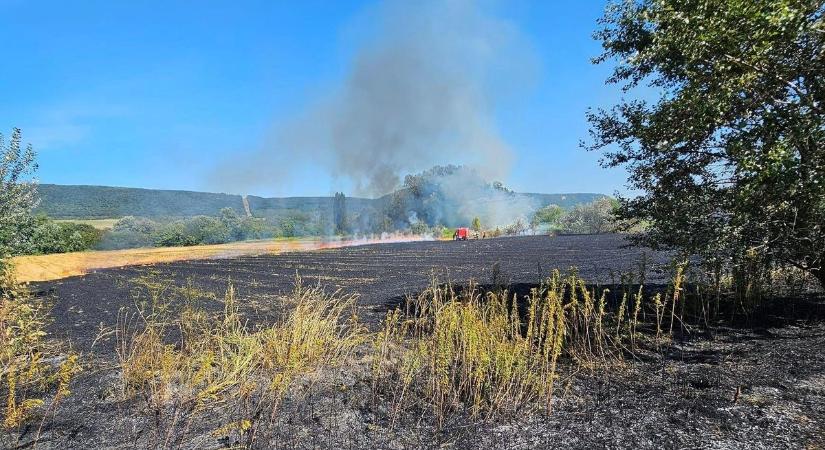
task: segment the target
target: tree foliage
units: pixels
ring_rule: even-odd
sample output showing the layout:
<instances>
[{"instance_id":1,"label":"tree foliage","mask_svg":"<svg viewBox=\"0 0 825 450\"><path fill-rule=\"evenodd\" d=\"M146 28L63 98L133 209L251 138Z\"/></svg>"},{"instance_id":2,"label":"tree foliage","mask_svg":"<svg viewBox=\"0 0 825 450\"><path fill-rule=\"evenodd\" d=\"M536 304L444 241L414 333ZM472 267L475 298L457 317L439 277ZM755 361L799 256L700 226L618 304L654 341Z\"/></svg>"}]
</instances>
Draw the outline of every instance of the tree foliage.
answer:
<instances>
[{"instance_id":1,"label":"tree foliage","mask_svg":"<svg viewBox=\"0 0 825 450\"><path fill-rule=\"evenodd\" d=\"M65 243L73 243L78 248L85 245L85 240L94 238L95 230L90 234L88 225L56 223L44 217L32 217L31 212L38 202L35 183L30 177L37 168L32 145L22 146L21 131L15 127L8 142L0 135L0 398L3 398L4 407L0 409L0 428L11 429L18 428L38 414L49 414L42 411L47 391L52 390L53 396L49 408L54 408L70 392L68 388L70 380L80 370L76 354L68 354L63 363L53 367L48 363L51 349L47 342L48 310L42 301L36 301L26 288L15 280L13 270L4 260L15 253L49 251L56 246L62 248Z\"/></svg>"},{"instance_id":2,"label":"tree foliage","mask_svg":"<svg viewBox=\"0 0 825 450\"><path fill-rule=\"evenodd\" d=\"M543 207L536 210L531 219L531 227L535 229L541 227L548 229L559 228L561 219L565 214L564 209L557 205L552 204Z\"/></svg>"},{"instance_id":3,"label":"tree foliage","mask_svg":"<svg viewBox=\"0 0 825 450\"><path fill-rule=\"evenodd\" d=\"M186 246L208 244L217 244L254 239L272 238L279 233L274 225L268 225L264 219L240 215L234 208L222 208L217 217L205 216L196 216L184 219L159 222L147 218L128 216L117 221L111 230L104 234L100 245L101 249L115 249L160 246Z\"/></svg>"},{"instance_id":4,"label":"tree foliage","mask_svg":"<svg viewBox=\"0 0 825 450\"><path fill-rule=\"evenodd\" d=\"M336 192L333 201L333 220L335 228L335 233L341 235L348 233L348 221L346 205L346 198L343 192Z\"/></svg>"},{"instance_id":5,"label":"tree foliage","mask_svg":"<svg viewBox=\"0 0 825 450\"><path fill-rule=\"evenodd\" d=\"M565 232L581 234L599 234L615 231L615 217L616 203L614 199L608 198L603 198L593 202L581 205L577 205L571 210L562 216L559 220L561 228Z\"/></svg>"},{"instance_id":6,"label":"tree foliage","mask_svg":"<svg viewBox=\"0 0 825 450\"><path fill-rule=\"evenodd\" d=\"M511 224L507 225L504 229L504 234L509 235L519 235L524 234L527 228L525 222L521 217L517 217Z\"/></svg>"},{"instance_id":7,"label":"tree foliage","mask_svg":"<svg viewBox=\"0 0 825 450\"><path fill-rule=\"evenodd\" d=\"M589 113L593 142L587 147L604 151L603 165L610 167L623 166L630 170L629 185L643 195L622 199L621 218L650 222L643 242L657 247L674 248L735 263L755 255L765 267L775 262L800 267L824 282L823 261L825 254L825 49L824 4L819 0L638 0L612 4L602 21L604 28L596 34L605 51L596 62L617 61L611 81L630 93L643 83L662 93L656 101L626 100L612 108Z\"/></svg>"},{"instance_id":8,"label":"tree foliage","mask_svg":"<svg viewBox=\"0 0 825 450\"><path fill-rule=\"evenodd\" d=\"M83 186L40 184L38 188L38 194L41 200L35 212L59 219L117 218L131 215L156 219L173 217L177 218L201 215L216 216L222 208L232 208L240 213L244 212L242 197L238 195L198 192L99 186ZM253 209L257 206L250 197Z\"/></svg>"},{"instance_id":9,"label":"tree foliage","mask_svg":"<svg viewBox=\"0 0 825 450\"><path fill-rule=\"evenodd\" d=\"M30 143L23 148L20 129L14 128L7 144L4 137L0 133L0 260L12 253L22 245L22 241L25 237L20 225L30 218L31 210L37 205L36 184L29 178L37 168L34 151Z\"/></svg>"},{"instance_id":10,"label":"tree foliage","mask_svg":"<svg viewBox=\"0 0 825 450\"><path fill-rule=\"evenodd\" d=\"M94 248L101 240L104 232L88 224L69 222L59 222L41 215L34 217L25 217L17 224L20 231L20 237L13 253L20 254L46 254L84 251Z\"/></svg>"}]
</instances>

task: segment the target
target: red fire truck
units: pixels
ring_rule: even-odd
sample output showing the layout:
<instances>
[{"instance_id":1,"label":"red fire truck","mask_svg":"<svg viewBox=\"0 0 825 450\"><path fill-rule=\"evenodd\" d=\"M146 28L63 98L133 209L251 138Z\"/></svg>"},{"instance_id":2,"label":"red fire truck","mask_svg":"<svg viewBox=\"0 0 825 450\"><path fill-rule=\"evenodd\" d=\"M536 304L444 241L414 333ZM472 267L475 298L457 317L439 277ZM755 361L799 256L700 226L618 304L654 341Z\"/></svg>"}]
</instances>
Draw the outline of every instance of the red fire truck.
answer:
<instances>
[{"instance_id":1,"label":"red fire truck","mask_svg":"<svg viewBox=\"0 0 825 450\"><path fill-rule=\"evenodd\" d=\"M457 230L454 232L453 239L456 240L480 239L481 235L478 231L474 231L466 227L461 227L456 229Z\"/></svg>"},{"instance_id":2,"label":"red fire truck","mask_svg":"<svg viewBox=\"0 0 825 450\"><path fill-rule=\"evenodd\" d=\"M461 227L456 229L454 233L454 240L466 240L469 238L470 232L468 228L466 227Z\"/></svg>"}]
</instances>

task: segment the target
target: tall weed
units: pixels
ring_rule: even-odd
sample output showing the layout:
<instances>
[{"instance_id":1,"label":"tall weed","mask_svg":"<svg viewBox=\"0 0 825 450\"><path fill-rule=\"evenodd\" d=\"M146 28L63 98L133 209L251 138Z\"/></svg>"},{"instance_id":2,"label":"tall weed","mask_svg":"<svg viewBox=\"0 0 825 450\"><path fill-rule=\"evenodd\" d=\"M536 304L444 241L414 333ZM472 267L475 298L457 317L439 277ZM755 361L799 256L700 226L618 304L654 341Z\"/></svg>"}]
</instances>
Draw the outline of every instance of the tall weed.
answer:
<instances>
[{"instance_id":1,"label":"tall weed","mask_svg":"<svg viewBox=\"0 0 825 450\"><path fill-rule=\"evenodd\" d=\"M222 313L210 316L194 298L184 296L182 308L171 306L174 295L152 295L159 292L174 292L162 287L163 283L153 281L145 285L145 310L134 316L123 315L118 328L118 348L124 397L137 397L144 401L152 419L153 432L150 445L163 448L178 446L191 430L195 418L210 407L222 407L232 418L211 432L218 435L233 435L238 442L251 446L260 425L273 418L280 402L296 379L320 368L344 362L351 351L365 340L366 332L357 322L354 296L344 296L337 292L329 294L319 287L306 287L298 277L293 292L284 299L291 310L274 324L258 327L249 326L240 311L234 287L230 282L225 294ZM177 345L166 343L172 335L180 337Z\"/></svg>"},{"instance_id":2,"label":"tall weed","mask_svg":"<svg viewBox=\"0 0 825 450\"><path fill-rule=\"evenodd\" d=\"M0 392L5 406L1 410L2 426L7 429L16 429L36 416L56 407L70 393L69 388L70 381L80 370L77 355L70 353L62 357L48 358L54 354L47 346L45 339L47 334L45 329L49 319L47 308L31 296L25 287L15 282L10 266L0 266Z\"/></svg>"},{"instance_id":3,"label":"tall weed","mask_svg":"<svg viewBox=\"0 0 825 450\"><path fill-rule=\"evenodd\" d=\"M396 415L409 404L418 402L430 408L441 424L451 412L466 408L470 414L489 416L530 407L551 410L555 385L559 381L559 358L566 357L580 365L591 367L616 363L622 359L617 342L623 338L607 332L606 291L597 296L575 272L564 277L556 270L538 289L533 289L527 299L520 299L506 290L483 292L473 285L457 293L451 286L435 282L419 296L409 298L404 307L390 312L375 339L374 382L376 386L388 383L393 386Z\"/></svg>"}]
</instances>

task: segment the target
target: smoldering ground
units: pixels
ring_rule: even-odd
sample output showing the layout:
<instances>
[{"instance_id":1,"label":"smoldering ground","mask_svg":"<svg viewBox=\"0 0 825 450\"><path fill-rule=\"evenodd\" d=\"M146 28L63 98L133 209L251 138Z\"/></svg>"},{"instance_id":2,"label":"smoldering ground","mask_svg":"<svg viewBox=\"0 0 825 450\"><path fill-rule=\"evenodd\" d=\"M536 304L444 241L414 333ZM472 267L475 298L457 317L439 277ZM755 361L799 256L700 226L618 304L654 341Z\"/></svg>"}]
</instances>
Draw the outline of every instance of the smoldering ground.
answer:
<instances>
[{"instance_id":1,"label":"smoldering ground","mask_svg":"<svg viewBox=\"0 0 825 450\"><path fill-rule=\"evenodd\" d=\"M403 176L438 164L455 163L471 166L488 179L506 179L513 158L511 149L497 130L494 114L500 98L517 92L534 79L537 64L529 45L512 23L496 14L494 3L469 0L429 0L410 2L392 0L382 3L364 14L357 23L358 42L343 79L323 99L311 102L290 121L276 124L266 142L255 151L233 155L231 163L223 164L210 176L210 184L230 191L247 192L251 189L276 187L280 183L289 183L295 168L310 165L347 184L355 195L380 196L398 187Z\"/></svg>"}]
</instances>

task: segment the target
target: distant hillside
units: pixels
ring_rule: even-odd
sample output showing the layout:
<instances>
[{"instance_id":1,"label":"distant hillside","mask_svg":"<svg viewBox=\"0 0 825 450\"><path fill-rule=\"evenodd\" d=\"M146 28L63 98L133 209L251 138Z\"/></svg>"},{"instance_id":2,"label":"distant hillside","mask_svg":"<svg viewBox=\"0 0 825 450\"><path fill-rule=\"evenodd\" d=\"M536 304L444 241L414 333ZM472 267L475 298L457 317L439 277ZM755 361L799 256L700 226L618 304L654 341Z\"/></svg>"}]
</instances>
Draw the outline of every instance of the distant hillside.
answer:
<instances>
[{"instance_id":1,"label":"distant hillside","mask_svg":"<svg viewBox=\"0 0 825 450\"><path fill-rule=\"evenodd\" d=\"M38 186L41 200L36 212L60 219L88 219L117 218L129 215L156 218L190 217L197 215L215 216L223 208L231 208L241 215L245 214L242 197L238 195L186 191L94 186L42 184ZM247 196L252 214L257 217L278 218L295 213L331 215L333 204L333 197L304 197L270 198ZM582 193L564 194L544 194L524 193L517 196L528 200L537 207L552 204L568 208L580 203L586 203L605 196L601 194ZM356 215L362 211L381 208L389 201L389 195L378 199L347 198L347 214Z\"/></svg>"},{"instance_id":2,"label":"distant hillside","mask_svg":"<svg viewBox=\"0 0 825 450\"><path fill-rule=\"evenodd\" d=\"M174 218L201 215L216 216L222 208L231 208L241 215L245 214L242 196L229 194L186 191L98 186L41 184L37 187L42 201L35 212L59 219L87 219L118 218L130 215L153 218ZM249 207L255 217L279 218L294 212L331 214L333 202L332 197L305 197L267 198L255 196L248 196ZM347 208L351 213L355 213L372 204L375 200L356 198L347 198Z\"/></svg>"},{"instance_id":3,"label":"distant hillside","mask_svg":"<svg viewBox=\"0 0 825 450\"><path fill-rule=\"evenodd\" d=\"M183 191L97 186L40 184L37 189L42 200L36 211L57 219L92 218L117 218L129 215L147 217L186 217L198 215L215 215L223 208L231 208L244 215L242 196L223 194Z\"/></svg>"},{"instance_id":4,"label":"distant hillside","mask_svg":"<svg viewBox=\"0 0 825 450\"><path fill-rule=\"evenodd\" d=\"M305 213L316 213L326 217L331 217L333 213L333 197L301 197L267 198L249 195L248 197L251 213L256 217L262 217L276 219L298 212ZM353 197L347 197L346 201L347 213L355 215L375 204L376 200Z\"/></svg>"}]
</instances>

